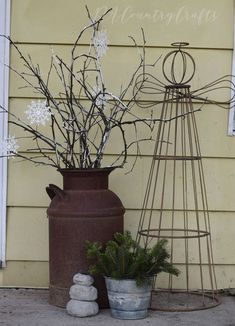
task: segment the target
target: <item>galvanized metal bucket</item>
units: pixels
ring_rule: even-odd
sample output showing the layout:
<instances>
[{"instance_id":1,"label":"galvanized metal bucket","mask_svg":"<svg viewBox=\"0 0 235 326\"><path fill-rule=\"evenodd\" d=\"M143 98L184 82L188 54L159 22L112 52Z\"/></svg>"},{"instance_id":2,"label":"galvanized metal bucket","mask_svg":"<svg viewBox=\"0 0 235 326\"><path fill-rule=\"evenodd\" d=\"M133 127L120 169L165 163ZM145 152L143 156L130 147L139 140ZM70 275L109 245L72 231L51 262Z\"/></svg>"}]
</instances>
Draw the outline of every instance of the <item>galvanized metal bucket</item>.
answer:
<instances>
[{"instance_id":1,"label":"galvanized metal bucket","mask_svg":"<svg viewBox=\"0 0 235 326\"><path fill-rule=\"evenodd\" d=\"M151 292L152 284L146 284L142 286L138 287L135 280L119 280L113 279L109 277L105 277L105 280L108 293L109 304L111 309L111 313L112 317L120 319L142 319L147 316L148 308L150 304Z\"/></svg>"}]
</instances>

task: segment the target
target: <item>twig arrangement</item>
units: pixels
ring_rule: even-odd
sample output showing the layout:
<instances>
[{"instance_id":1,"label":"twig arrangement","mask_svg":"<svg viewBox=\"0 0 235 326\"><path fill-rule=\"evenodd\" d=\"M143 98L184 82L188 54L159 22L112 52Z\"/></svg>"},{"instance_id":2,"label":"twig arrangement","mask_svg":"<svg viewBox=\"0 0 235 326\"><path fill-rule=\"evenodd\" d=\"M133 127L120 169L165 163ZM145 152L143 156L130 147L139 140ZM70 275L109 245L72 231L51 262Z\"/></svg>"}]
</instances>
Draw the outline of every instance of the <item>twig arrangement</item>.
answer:
<instances>
[{"instance_id":1,"label":"twig arrangement","mask_svg":"<svg viewBox=\"0 0 235 326\"><path fill-rule=\"evenodd\" d=\"M104 78L101 61L107 50L107 34L100 27L102 21L111 9L108 10L96 20L92 18L87 6L86 9L90 23L82 29L72 47L70 54L71 58L69 63L53 52L50 62L50 66L45 80L42 75L39 65L33 63L30 55L25 56L15 42L9 37L5 36L9 41L11 45L17 52L25 68L25 72L20 72L9 66L23 81L26 87L33 89L43 100L33 101L25 112L28 122L1 107L3 113L9 112L9 123L24 130L27 134L25 138L31 138L34 145L25 151L19 151L18 139L12 135L2 143L2 156L15 156L39 164L49 165L58 168L81 169L102 167L103 157L111 134L115 129L119 131L119 136L118 142L122 142L122 149L111 165L122 167L126 162L129 148L134 145L139 153L139 142L147 139L139 139L137 126L141 123L152 130L157 119L153 119L152 114L145 118L140 118L135 114L133 109L139 90L135 89L132 95L127 100L127 94L132 94L133 87L138 74L144 74L145 66L145 36L142 30L143 42L143 47L139 48L132 37L133 42L139 53L139 62L125 87L121 89L120 94L116 95L109 91ZM91 36L91 41L86 53L80 53L79 44L84 34L89 32ZM63 90L54 96L50 82L52 73L56 75L63 89ZM126 136L126 128L134 127L135 139L128 142ZM50 124L50 133L46 134L41 125L45 125Z\"/></svg>"},{"instance_id":2,"label":"twig arrangement","mask_svg":"<svg viewBox=\"0 0 235 326\"><path fill-rule=\"evenodd\" d=\"M154 112L156 105L163 103L166 99L158 100L164 94L166 84L149 71L156 66L159 58L152 64L147 64L145 58L145 48L146 42L143 29L142 33L143 45L139 47L134 38L130 37L137 51L139 58L138 62L126 85L121 87L119 94L115 95L109 89L105 81L102 64L102 59L108 48L107 32L102 29L102 22L111 9L107 10L98 19L93 19L87 7L86 8L89 24L80 31L71 49L69 63L53 52L50 61L49 68L45 78L38 64L34 64L30 55L24 55L18 46L10 37L1 35L9 40L12 47L17 53L26 71L20 72L10 66L9 68L23 80L24 86L32 89L41 100L32 101L25 112L27 119L17 116L2 106L2 114L8 113L10 123L27 133L23 138L31 138L33 147L18 152L19 145L18 141L20 137L10 136L1 142L0 157L18 157L36 164L41 164L61 168L74 169L101 168L104 164L104 155L113 134L117 135L118 141L122 146L119 152L115 154L114 161L109 165L123 167L126 162L130 147L136 146L136 159L140 153L140 142L151 140L151 135L156 122L163 120L156 117ZM219 89L234 89L234 85L230 80L230 76L225 76L197 90L191 91L191 98L203 103L214 103L226 108L228 104L234 105L234 95L228 100L219 103L208 98L207 93ZM90 37L90 43L85 52L81 50L82 37L88 33ZM56 76L62 90L54 94L52 83L52 76ZM140 138L138 130L141 124L149 129L149 136ZM133 128L134 139L128 139L126 131ZM143 108L144 118L136 113L136 106ZM45 124L49 125L49 133L43 128ZM186 96L177 92L176 98ZM175 115L170 120L183 117ZM154 95L158 95L158 99L153 99Z\"/></svg>"}]
</instances>

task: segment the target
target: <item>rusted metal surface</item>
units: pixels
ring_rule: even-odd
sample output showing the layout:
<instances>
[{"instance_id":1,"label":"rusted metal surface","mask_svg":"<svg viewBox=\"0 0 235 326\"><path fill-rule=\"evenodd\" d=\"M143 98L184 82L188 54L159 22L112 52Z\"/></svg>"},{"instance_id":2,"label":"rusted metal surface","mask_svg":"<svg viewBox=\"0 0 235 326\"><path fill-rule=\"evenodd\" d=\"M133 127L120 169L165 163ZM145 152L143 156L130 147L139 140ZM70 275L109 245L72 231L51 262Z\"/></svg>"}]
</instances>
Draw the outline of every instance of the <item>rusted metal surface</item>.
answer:
<instances>
[{"instance_id":1,"label":"rusted metal surface","mask_svg":"<svg viewBox=\"0 0 235 326\"><path fill-rule=\"evenodd\" d=\"M184 311L199 310L214 307L220 303L217 297L217 284L214 264L210 220L204 171L200 146L199 135L193 102L194 92L190 92L190 85L186 84L191 81L195 73L195 62L191 55L181 49L189 43L183 42L175 42L173 46L178 48L168 53L164 58L162 68L163 74L170 85L165 86L165 91L160 116L161 120L158 125L156 141L140 218L137 240L143 243L145 247L150 247L161 238L169 239L170 263L180 266L181 276L181 281L177 283L177 279L169 274L165 297L155 295L151 308L167 311ZM177 299L177 305L172 295L180 285L183 289L185 295L181 292ZM198 290L196 302L188 300L196 296L191 294L194 289ZM210 296L206 295L210 289Z\"/></svg>"},{"instance_id":2,"label":"rusted metal surface","mask_svg":"<svg viewBox=\"0 0 235 326\"><path fill-rule=\"evenodd\" d=\"M84 244L86 240L95 241L105 243L112 238L115 232L123 232L123 216L125 211L120 199L113 192L108 189L108 177L113 168L105 168L107 169L73 170L60 170L64 183L63 190L54 185L47 186L47 192L52 200L48 209L49 225L49 255L50 277L50 303L57 306L64 307L69 299L68 292L72 282L73 275L79 272L87 274L89 263L86 257ZM108 308L108 302L104 280L99 277L95 279L95 285L98 290L98 303L101 308Z\"/></svg>"},{"instance_id":3,"label":"rusted metal surface","mask_svg":"<svg viewBox=\"0 0 235 326\"><path fill-rule=\"evenodd\" d=\"M152 293L152 297L150 309L152 310L156 310L168 312L187 312L191 311L204 310L208 309L213 308L221 304L221 301L219 297L214 295L210 293L204 293L204 303L201 299L201 292L189 291L187 292L178 290L170 291L159 290Z\"/></svg>"},{"instance_id":4,"label":"rusted metal surface","mask_svg":"<svg viewBox=\"0 0 235 326\"><path fill-rule=\"evenodd\" d=\"M169 239L186 239L202 237L206 237L210 235L209 231L205 231L197 229L189 229L185 230L184 228L173 228L175 229L167 228L163 228L159 229L143 229L138 232L142 236L154 238L159 238L164 239L162 238Z\"/></svg>"}]
</instances>

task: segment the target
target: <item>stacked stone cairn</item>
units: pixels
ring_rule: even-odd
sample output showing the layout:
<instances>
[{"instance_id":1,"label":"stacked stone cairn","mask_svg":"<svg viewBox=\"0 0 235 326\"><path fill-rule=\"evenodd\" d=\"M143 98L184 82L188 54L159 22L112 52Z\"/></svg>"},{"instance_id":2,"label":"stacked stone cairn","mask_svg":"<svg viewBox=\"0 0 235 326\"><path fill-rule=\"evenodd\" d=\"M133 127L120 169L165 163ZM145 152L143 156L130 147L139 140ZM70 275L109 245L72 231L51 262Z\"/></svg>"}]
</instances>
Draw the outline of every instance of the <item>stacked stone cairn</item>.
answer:
<instances>
[{"instance_id":1,"label":"stacked stone cairn","mask_svg":"<svg viewBox=\"0 0 235 326\"><path fill-rule=\"evenodd\" d=\"M86 317L93 316L97 314L99 310L98 305L95 301L97 298L97 289L92 285L94 281L93 277L89 275L79 273L74 275L73 280L74 285L71 286L69 294L71 299L68 303L66 309L67 309L67 313L73 316L78 317Z\"/></svg>"}]
</instances>

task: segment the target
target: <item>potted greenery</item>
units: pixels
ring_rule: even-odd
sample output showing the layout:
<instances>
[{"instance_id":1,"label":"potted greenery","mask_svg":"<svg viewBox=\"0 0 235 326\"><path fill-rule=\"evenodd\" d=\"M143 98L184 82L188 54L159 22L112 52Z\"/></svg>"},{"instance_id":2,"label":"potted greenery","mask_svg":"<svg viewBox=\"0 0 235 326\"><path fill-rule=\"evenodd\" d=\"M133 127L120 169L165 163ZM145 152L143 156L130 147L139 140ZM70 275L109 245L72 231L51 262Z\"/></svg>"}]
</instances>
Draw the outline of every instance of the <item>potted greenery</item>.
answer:
<instances>
[{"instance_id":1,"label":"potted greenery","mask_svg":"<svg viewBox=\"0 0 235 326\"><path fill-rule=\"evenodd\" d=\"M180 272L168 261L169 254L166 248L167 240L163 239L159 240L152 248L141 247L136 241L132 239L130 232L128 230L123 234L115 232L114 239L107 242L105 249L100 243L96 242L86 241L86 245L87 257L93 260L93 264L91 265L89 270L91 274L100 274L104 276L108 293L109 302L111 309L111 313L113 317L121 319L140 319L146 317L151 295L152 281L159 273L166 272L177 276Z\"/></svg>"}]
</instances>

